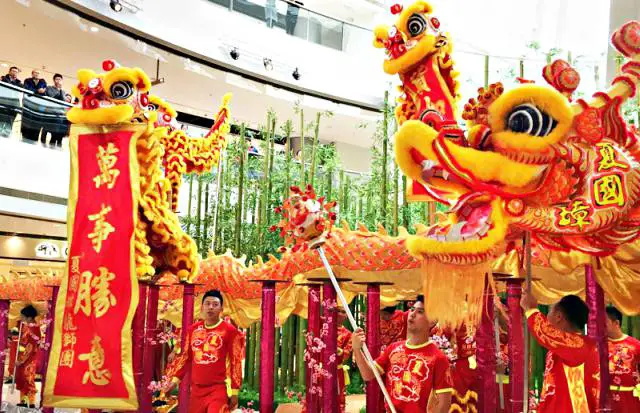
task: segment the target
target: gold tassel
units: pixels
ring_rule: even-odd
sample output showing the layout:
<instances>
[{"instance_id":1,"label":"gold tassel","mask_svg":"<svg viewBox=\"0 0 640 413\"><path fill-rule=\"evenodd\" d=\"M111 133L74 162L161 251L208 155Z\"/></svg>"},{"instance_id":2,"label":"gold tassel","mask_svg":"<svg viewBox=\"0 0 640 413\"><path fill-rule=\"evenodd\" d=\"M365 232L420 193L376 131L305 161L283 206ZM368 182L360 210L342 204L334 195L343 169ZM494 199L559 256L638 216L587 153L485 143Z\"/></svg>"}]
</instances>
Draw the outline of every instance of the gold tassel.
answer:
<instances>
[{"instance_id":1,"label":"gold tassel","mask_svg":"<svg viewBox=\"0 0 640 413\"><path fill-rule=\"evenodd\" d=\"M443 263L434 259L423 259L422 271L425 301L425 310L428 318L437 322L443 327L457 328L464 324L470 327L479 325L483 310L485 278L491 271L490 262L471 265L460 265Z\"/></svg>"}]
</instances>

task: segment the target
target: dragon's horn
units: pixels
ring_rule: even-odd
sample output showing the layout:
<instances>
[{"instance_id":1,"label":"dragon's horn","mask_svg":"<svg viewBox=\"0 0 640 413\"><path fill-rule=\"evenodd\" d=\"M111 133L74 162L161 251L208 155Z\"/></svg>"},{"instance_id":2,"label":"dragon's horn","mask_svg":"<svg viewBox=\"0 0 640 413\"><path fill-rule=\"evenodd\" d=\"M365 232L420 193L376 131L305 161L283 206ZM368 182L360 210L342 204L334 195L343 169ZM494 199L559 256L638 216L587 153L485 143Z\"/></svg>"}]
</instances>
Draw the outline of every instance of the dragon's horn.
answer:
<instances>
[{"instance_id":1,"label":"dragon's horn","mask_svg":"<svg viewBox=\"0 0 640 413\"><path fill-rule=\"evenodd\" d=\"M612 44L622 55L630 60L621 67L621 74L615 78L612 83L612 87L607 91L603 93L597 93L593 101L588 104L588 106L598 108L604 106L612 98L620 97L623 101L635 95L636 91L636 86L640 81L640 43L638 40L640 37L640 22L636 21L632 21L625 24L612 35ZM577 103L573 105L573 111L576 116L583 111L583 106Z\"/></svg>"}]
</instances>

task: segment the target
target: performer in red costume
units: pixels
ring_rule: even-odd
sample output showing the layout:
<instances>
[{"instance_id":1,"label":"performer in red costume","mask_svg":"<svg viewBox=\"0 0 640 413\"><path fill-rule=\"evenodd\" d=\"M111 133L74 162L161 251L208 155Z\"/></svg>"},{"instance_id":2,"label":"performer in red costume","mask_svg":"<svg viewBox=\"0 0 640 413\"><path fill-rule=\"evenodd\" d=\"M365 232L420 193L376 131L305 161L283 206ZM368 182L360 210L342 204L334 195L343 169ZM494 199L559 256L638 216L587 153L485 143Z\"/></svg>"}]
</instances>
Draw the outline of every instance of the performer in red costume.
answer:
<instances>
[{"instance_id":1,"label":"performer in red costume","mask_svg":"<svg viewBox=\"0 0 640 413\"><path fill-rule=\"evenodd\" d=\"M352 350L351 339L352 333L348 329L344 327L344 323L347 317L346 312L343 308L339 307L337 312L338 332L337 344L338 350L337 349L338 375L339 407L341 413L345 413L346 403L346 387L349 383L349 368L346 363L351 357Z\"/></svg>"},{"instance_id":2,"label":"performer in red costume","mask_svg":"<svg viewBox=\"0 0 640 413\"><path fill-rule=\"evenodd\" d=\"M11 383L13 382L14 378L13 376L15 367L16 355L18 348L18 339L19 331L17 327L12 328L10 333L9 352L9 361L8 372L9 376L6 382Z\"/></svg>"},{"instance_id":3,"label":"performer in red costume","mask_svg":"<svg viewBox=\"0 0 640 413\"><path fill-rule=\"evenodd\" d=\"M387 346L398 341L404 341L407 337L407 318L408 312L404 312L396 309L397 308L393 306L383 308L380 312L380 343L381 347L380 351L383 352Z\"/></svg>"},{"instance_id":4,"label":"performer in red costume","mask_svg":"<svg viewBox=\"0 0 640 413\"><path fill-rule=\"evenodd\" d=\"M621 329L622 315L619 310L613 307L607 307L607 326L609 357L609 369L611 377L611 387L612 413L617 413L640 412L640 341L624 334Z\"/></svg>"},{"instance_id":5,"label":"performer in red costume","mask_svg":"<svg viewBox=\"0 0 640 413\"><path fill-rule=\"evenodd\" d=\"M35 408L35 399L37 391L35 383L37 357L39 348L40 334L40 328L35 320L38 314L37 310L31 304L21 310L21 314L20 337L18 349L16 375L15 379L16 387L20 392L20 402L18 406Z\"/></svg>"},{"instance_id":6,"label":"performer in red costume","mask_svg":"<svg viewBox=\"0 0 640 413\"><path fill-rule=\"evenodd\" d=\"M223 310L223 298L219 290L211 290L204 294L202 305L202 310L204 321L199 321L193 324L187 333L186 339L181 352L167 368L166 376L172 377L172 383L164 392L170 392L183 376L187 363L191 363L192 380L190 392L189 413L211 413L228 412L238 408L238 395L242 382L242 361L244 357L244 338L237 328L221 319L221 314ZM232 393L228 396L226 380L230 379Z\"/></svg>"},{"instance_id":7,"label":"performer in red costume","mask_svg":"<svg viewBox=\"0 0 640 413\"><path fill-rule=\"evenodd\" d=\"M420 295L408 315L407 334L408 340L393 343L376 359L376 366L380 372L385 375L386 388L398 413L421 413L426 412L430 397L434 392L436 400L433 413L448 413L451 404L452 380L449 361L444 353L429 339L434 323L428 320L424 310L424 298ZM364 330L358 329L352 336L352 342L354 353L354 358L365 382L374 379L373 372L365 360L361 350L365 337Z\"/></svg>"},{"instance_id":8,"label":"performer in red costume","mask_svg":"<svg viewBox=\"0 0 640 413\"><path fill-rule=\"evenodd\" d=\"M565 296L553 306L547 318L537 308L537 301L532 293L524 294L520 304L525 312L529 329L539 344L549 350L547 354L543 386L541 393L538 413L557 413L561 412L584 413L595 413L598 405L599 396L599 361L597 347L593 340L582 335L588 316L589 310L583 300L574 295Z\"/></svg>"}]
</instances>

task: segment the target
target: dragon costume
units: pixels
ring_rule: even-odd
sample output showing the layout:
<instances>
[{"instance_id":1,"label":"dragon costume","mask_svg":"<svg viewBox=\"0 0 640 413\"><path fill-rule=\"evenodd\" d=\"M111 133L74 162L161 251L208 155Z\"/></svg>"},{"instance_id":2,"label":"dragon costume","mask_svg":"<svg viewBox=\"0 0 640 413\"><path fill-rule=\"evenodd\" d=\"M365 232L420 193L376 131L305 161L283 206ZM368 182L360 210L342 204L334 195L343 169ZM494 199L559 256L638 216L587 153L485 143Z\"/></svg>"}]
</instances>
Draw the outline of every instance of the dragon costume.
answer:
<instances>
[{"instance_id":1,"label":"dragon costume","mask_svg":"<svg viewBox=\"0 0 640 413\"><path fill-rule=\"evenodd\" d=\"M552 87L528 83L505 92L499 83L480 89L478 98L470 100L462 114L469 127L467 134L440 129L416 114L415 105L401 104L397 116L401 125L395 137L396 161L405 175L423 186L429 197L452 207L447 219L407 239L407 250L423 260L426 292L441 297L428 303L427 311L442 322L457 325L466 320L475 323L481 311L484 274L489 272L493 259L529 231L538 247L567 252L576 251L589 256L605 257L615 253L620 246L635 240L640 232L638 217L638 196L640 192L639 147L635 130L628 128L620 114L620 105L635 94L640 64L637 60L640 24L633 22L625 25L614 35L613 44L628 59L609 91L596 93L592 102L580 100L572 104L571 97L579 82L579 74L563 61L557 61L545 68L543 76ZM433 31L431 7L422 0L402 11L395 26L375 29L374 45L387 47L386 72L400 73L404 91L413 97L415 85L406 75L420 69L438 50L440 35ZM428 97L434 92L426 85L423 95Z\"/></svg>"}]
</instances>

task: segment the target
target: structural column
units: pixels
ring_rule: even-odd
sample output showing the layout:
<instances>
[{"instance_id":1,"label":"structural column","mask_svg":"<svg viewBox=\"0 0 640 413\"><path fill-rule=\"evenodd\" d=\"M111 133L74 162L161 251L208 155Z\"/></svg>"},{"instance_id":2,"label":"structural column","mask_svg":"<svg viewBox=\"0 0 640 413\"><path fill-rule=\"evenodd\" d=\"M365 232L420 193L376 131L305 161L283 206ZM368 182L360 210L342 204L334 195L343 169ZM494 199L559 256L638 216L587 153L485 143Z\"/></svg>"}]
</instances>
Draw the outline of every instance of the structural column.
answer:
<instances>
[{"instance_id":1,"label":"structural column","mask_svg":"<svg viewBox=\"0 0 640 413\"><path fill-rule=\"evenodd\" d=\"M193 323L194 315L194 306L195 284L183 283L183 308L182 321L181 344L181 351L189 351L185 348L185 344L187 341L187 335L190 328ZM179 393L179 398L178 413L188 413L189 405L189 396L191 384L191 364L185 365L185 373L180 384Z\"/></svg>"},{"instance_id":2,"label":"structural column","mask_svg":"<svg viewBox=\"0 0 640 413\"><path fill-rule=\"evenodd\" d=\"M485 307L482 312L482 317L480 326L478 330L476 339L477 345L478 379L479 412L493 412L497 411L496 382L496 370L497 366L494 324L494 295L487 279L485 282L485 294L484 299Z\"/></svg>"},{"instance_id":3,"label":"structural column","mask_svg":"<svg viewBox=\"0 0 640 413\"><path fill-rule=\"evenodd\" d=\"M272 413L274 410L274 390L275 340L276 280L253 280L262 284L262 299L261 303L262 311L260 345L260 383L259 387L260 413Z\"/></svg>"},{"instance_id":4,"label":"structural column","mask_svg":"<svg viewBox=\"0 0 640 413\"><path fill-rule=\"evenodd\" d=\"M142 389L143 363L144 346L145 324L145 319L147 300L148 288L148 284L140 281L139 286L139 302L132 324L132 331L133 345L132 352L134 376L139 403L141 403ZM140 404L138 411L141 412L143 411Z\"/></svg>"},{"instance_id":5,"label":"structural column","mask_svg":"<svg viewBox=\"0 0 640 413\"><path fill-rule=\"evenodd\" d=\"M158 301L159 299L159 285L152 283L148 284L145 328L144 350L143 359L143 371L139 397L140 403L140 411L145 412L152 411L152 395L148 388L153 379L154 365L156 359L155 357L157 334Z\"/></svg>"},{"instance_id":6,"label":"structural column","mask_svg":"<svg viewBox=\"0 0 640 413\"><path fill-rule=\"evenodd\" d=\"M606 316L604 294L603 290L597 282L594 269L592 265L585 265L586 294L587 304L589 308L588 331L588 336L595 340L598 346L600 365L600 395L601 395L597 412L611 412L610 401L608 396L610 383L607 336L606 329Z\"/></svg>"},{"instance_id":7,"label":"structural column","mask_svg":"<svg viewBox=\"0 0 640 413\"><path fill-rule=\"evenodd\" d=\"M308 283L304 284L297 284L300 286L308 286L308 329L307 334L313 337L319 337L320 333L320 327L321 289L320 291L321 284L315 283ZM306 411L309 413L319 413L320 411L318 395L314 393L311 389L320 385L315 382L311 370L305 365L306 389ZM308 349L308 354L314 358L315 363L321 362L312 351Z\"/></svg>"},{"instance_id":8,"label":"structural column","mask_svg":"<svg viewBox=\"0 0 640 413\"><path fill-rule=\"evenodd\" d=\"M523 313L520 304L522 293L522 285L525 280L522 278L513 278L505 279L507 287L507 305L509 313L509 340L508 344L509 354L508 366L509 370L510 388L510 395L511 399L507 401L507 406L512 406L508 411L515 413L519 413L523 411L524 407L523 394L524 396L524 372L525 368L524 351L524 332Z\"/></svg>"},{"instance_id":9,"label":"structural column","mask_svg":"<svg viewBox=\"0 0 640 413\"><path fill-rule=\"evenodd\" d=\"M46 387L46 379L53 335L55 324L55 313L57 300L60 286L56 285L49 285L52 289L52 297L48 304L48 313L49 323L46 330L45 341L46 354L44 360L43 367L41 373L42 380L41 387L41 406L44 400L44 390ZM44 413L53 413L55 409L47 407L42 409ZM0 366L4 365L0 361Z\"/></svg>"},{"instance_id":10,"label":"structural column","mask_svg":"<svg viewBox=\"0 0 640 413\"><path fill-rule=\"evenodd\" d=\"M330 378L323 381L322 413L338 413L338 397L337 362L335 358L337 354L337 332L338 328L337 324L336 309L330 304L336 302L337 296L332 284L326 280L323 287L323 299L324 305L323 311L324 321L327 325L327 334L324 338L326 346L323 351L323 369L327 371ZM330 362L333 355L334 361Z\"/></svg>"},{"instance_id":11,"label":"structural column","mask_svg":"<svg viewBox=\"0 0 640 413\"><path fill-rule=\"evenodd\" d=\"M7 345L8 339L8 324L10 301L6 299L1 299L0 302L0 367L0 390L4 381L4 367L6 359L5 353ZM2 392L0 391L0 405L2 404Z\"/></svg>"}]
</instances>

